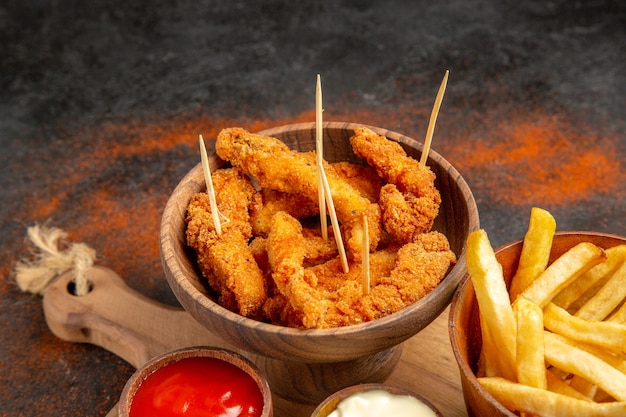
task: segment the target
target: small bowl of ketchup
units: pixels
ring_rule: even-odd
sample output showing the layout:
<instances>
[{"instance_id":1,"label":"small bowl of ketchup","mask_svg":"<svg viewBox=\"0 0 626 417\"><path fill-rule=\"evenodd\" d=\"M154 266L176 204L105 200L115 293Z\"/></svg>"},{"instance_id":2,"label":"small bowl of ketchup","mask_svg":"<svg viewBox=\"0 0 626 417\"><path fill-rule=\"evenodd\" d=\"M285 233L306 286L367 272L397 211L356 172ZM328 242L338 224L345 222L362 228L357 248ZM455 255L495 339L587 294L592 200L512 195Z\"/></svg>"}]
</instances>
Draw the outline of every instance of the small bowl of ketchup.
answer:
<instances>
[{"instance_id":1,"label":"small bowl of ketchup","mask_svg":"<svg viewBox=\"0 0 626 417\"><path fill-rule=\"evenodd\" d=\"M273 417L272 400L269 384L253 363L239 354L224 349L207 347L191 347L172 351L151 360L136 371L127 382L122 392L119 404L119 417L194 417L198 416L209 417L219 416L246 417Z\"/></svg>"}]
</instances>

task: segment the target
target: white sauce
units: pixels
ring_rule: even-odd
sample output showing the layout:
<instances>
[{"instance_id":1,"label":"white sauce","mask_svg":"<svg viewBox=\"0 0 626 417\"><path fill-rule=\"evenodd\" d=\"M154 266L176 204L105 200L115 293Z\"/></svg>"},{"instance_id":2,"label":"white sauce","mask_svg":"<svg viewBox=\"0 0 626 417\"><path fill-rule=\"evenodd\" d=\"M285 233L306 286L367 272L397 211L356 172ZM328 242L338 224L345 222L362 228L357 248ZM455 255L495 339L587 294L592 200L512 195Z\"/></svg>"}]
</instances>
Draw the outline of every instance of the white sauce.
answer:
<instances>
[{"instance_id":1,"label":"white sauce","mask_svg":"<svg viewBox=\"0 0 626 417\"><path fill-rule=\"evenodd\" d=\"M406 417L436 417L436 414L426 405L414 397L406 395L395 395L383 390L371 390L348 397L340 402L337 407L328 417L378 417L383 416Z\"/></svg>"}]
</instances>

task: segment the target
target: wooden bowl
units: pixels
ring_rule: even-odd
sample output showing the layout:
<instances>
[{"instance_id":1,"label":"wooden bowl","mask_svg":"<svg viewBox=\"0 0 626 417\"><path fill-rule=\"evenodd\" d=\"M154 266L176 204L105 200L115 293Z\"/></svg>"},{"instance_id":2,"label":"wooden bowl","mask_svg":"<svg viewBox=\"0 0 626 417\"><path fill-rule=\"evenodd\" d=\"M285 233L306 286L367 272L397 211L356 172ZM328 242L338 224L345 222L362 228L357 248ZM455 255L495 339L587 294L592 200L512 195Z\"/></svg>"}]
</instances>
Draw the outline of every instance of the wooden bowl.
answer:
<instances>
[{"instance_id":1,"label":"wooden bowl","mask_svg":"<svg viewBox=\"0 0 626 417\"><path fill-rule=\"evenodd\" d=\"M435 290L424 298L400 311L383 318L361 324L339 328L306 330L283 327L256 321L243 317L220 306L210 296L205 279L199 274L194 256L187 247L185 237L187 205L194 194L206 190L201 164L196 165L181 181L172 194L164 210L160 233L161 258L166 278L182 307L209 330L245 353L260 356L254 361L267 372L274 391L291 399L316 403L338 389L361 382L379 382L388 376L399 358L399 345L429 324L447 307L458 284L465 274L465 241L470 232L479 227L476 203L466 182L452 165L431 149L427 163L437 176L436 185L442 197L439 215L433 227L447 236L458 261ZM348 140L357 124L332 122L324 124L324 140L325 158L330 161L349 161L362 163L353 153ZM315 123L304 123L274 128L259 133L279 138L294 150L307 151L315 150ZM403 135L383 129L367 126L372 130L402 144L409 155L419 159L422 144ZM213 171L227 164L214 154L210 159L210 166ZM293 381L282 381L283 388L277 385L282 376L273 376L273 372L288 374ZM312 382L310 389L300 388L308 382Z\"/></svg>"},{"instance_id":2,"label":"wooden bowl","mask_svg":"<svg viewBox=\"0 0 626 417\"><path fill-rule=\"evenodd\" d=\"M473 286L470 277L466 276L461 283L452 301L449 318L449 334L454 354L459 367L464 398L469 417L516 417L516 415L499 403L479 385L475 375L478 359L481 349L482 341L478 311L478 307ZM605 249L622 244L626 244L626 238L609 234L590 232L569 231L555 233L550 259L550 263L569 249L582 242L590 242ZM508 286L516 270L522 248L522 239L500 247L496 251L496 256L502 267L505 280Z\"/></svg>"},{"instance_id":3,"label":"wooden bowl","mask_svg":"<svg viewBox=\"0 0 626 417\"><path fill-rule=\"evenodd\" d=\"M422 403L432 411L436 417L443 417L443 415L426 399L420 395L408 389L388 384L372 383L370 384L361 384L348 387L330 395L315 409L311 415L311 417L328 417L337 407L339 403L350 396L366 392L378 390L386 391L391 394L396 395L410 396L415 398Z\"/></svg>"},{"instance_id":4,"label":"wooden bowl","mask_svg":"<svg viewBox=\"0 0 626 417\"><path fill-rule=\"evenodd\" d=\"M154 358L135 371L126 383L121 395L118 410L119 417L130 417L132 402L136 393L141 389L142 384L149 377L167 365L187 359L192 358L205 358L216 359L232 365L241 370L251 377L258 389L263 401L263 407L258 417L273 417L272 396L268 382L253 363L239 354L224 349L204 347L190 347L172 351ZM175 378L170 378L170 384L173 379L178 380L178 376ZM236 391L232 395L237 396ZM185 399L177 398L179 401ZM241 381L240 376L237 381Z\"/></svg>"}]
</instances>

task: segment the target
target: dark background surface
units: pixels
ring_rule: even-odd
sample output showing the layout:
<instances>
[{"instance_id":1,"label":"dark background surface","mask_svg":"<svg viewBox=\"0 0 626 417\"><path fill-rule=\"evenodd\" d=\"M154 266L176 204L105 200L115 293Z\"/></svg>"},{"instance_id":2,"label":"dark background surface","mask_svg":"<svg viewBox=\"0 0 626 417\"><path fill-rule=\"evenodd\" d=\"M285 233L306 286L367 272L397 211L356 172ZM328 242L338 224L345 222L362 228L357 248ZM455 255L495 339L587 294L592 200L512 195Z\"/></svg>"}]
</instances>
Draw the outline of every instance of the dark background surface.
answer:
<instances>
[{"instance_id":1,"label":"dark background surface","mask_svg":"<svg viewBox=\"0 0 626 417\"><path fill-rule=\"evenodd\" d=\"M384 127L423 140L438 84L447 68L451 75L438 122L433 147L460 171L476 195L481 222L495 247L523 236L532 205L552 211L559 230L592 230L626 235L626 103L626 7L623 1L515 1L484 0L440 2L376 1L299 2L280 0L260 2L232 1L19 1L8 0L0 6L0 240L2 280L0 284L0 411L2 416L103 416L115 403L133 367L98 347L61 342L48 331L41 308L41 297L21 292L14 283L13 270L18 259L29 256L25 228L39 222L66 229L72 241L87 243L99 252L98 263L114 269L136 290L163 303L177 304L161 272L157 237L161 213L170 192L186 172L198 162L197 137L213 138L224 127L241 126L253 131L283 124L314 120L315 74L322 74L325 120L355 122Z\"/></svg>"}]
</instances>

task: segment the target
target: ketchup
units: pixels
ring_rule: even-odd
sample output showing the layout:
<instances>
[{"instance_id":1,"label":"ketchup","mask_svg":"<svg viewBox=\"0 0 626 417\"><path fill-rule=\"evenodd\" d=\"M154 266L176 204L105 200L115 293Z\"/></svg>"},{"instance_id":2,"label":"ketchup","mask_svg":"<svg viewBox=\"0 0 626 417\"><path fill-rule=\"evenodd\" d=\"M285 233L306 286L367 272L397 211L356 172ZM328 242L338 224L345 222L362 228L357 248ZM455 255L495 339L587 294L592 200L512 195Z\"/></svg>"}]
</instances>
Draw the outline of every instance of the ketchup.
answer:
<instances>
[{"instance_id":1,"label":"ketchup","mask_svg":"<svg viewBox=\"0 0 626 417\"><path fill-rule=\"evenodd\" d=\"M180 416L191 417L201 416L206 417L259 417L263 409L263 399L260 389L252 377L236 366L220 359L201 357L190 357L169 363L147 376L136 391L130 406L129 417L176 417Z\"/></svg>"}]
</instances>

